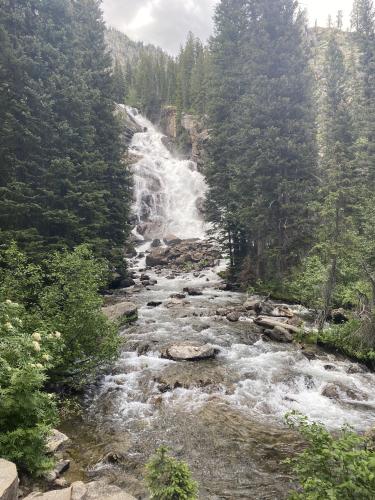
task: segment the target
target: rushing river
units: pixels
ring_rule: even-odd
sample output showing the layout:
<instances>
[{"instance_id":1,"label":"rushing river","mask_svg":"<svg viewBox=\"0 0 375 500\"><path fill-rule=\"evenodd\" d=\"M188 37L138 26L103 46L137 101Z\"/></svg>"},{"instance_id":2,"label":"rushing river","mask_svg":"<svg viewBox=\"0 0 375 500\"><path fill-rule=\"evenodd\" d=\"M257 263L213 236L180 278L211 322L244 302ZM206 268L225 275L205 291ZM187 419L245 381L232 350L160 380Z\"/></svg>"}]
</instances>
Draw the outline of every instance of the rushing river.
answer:
<instances>
[{"instance_id":1,"label":"rushing river","mask_svg":"<svg viewBox=\"0 0 375 500\"><path fill-rule=\"evenodd\" d=\"M144 464L159 445L167 444L177 457L187 460L200 484L200 499L281 499L286 497L290 484L290 478L282 460L302 446L298 436L285 427L283 419L286 412L295 409L335 430L347 422L361 432L375 424L374 375L345 359L318 350L316 359L308 360L297 345L265 342L255 334L256 327L249 320L232 323L214 313L219 307L244 303L245 298L242 294L217 290L220 280L215 269L197 273L171 273L168 268L160 271L146 270L147 274L158 283L152 287L143 287L139 292L128 289L119 294L139 304L139 321L124 331L125 343L121 356L113 368L86 396L85 414L80 421L66 422L64 430L73 438L71 478L106 475L114 482L139 498L147 498L143 482ZM171 232L182 238L204 237L204 227L197 203L204 195L206 188L203 178L192 163L174 158L162 144L162 135L145 118L130 110L135 119L146 131L135 135L132 145L133 152L141 156L134 168L136 193L135 210L139 225L148 224L145 233L153 237L161 237ZM192 363L161 359L161 352L170 342L194 341L212 344L220 351L216 359ZM187 285L203 289L203 294L178 303L170 303L170 296L183 290ZM361 394L360 400L343 392L339 398L328 398L321 393L331 383L339 387L350 388L349 394ZM139 254L131 264L139 277L145 267L144 254L151 244L145 241L139 248ZM106 453L117 454L118 464L101 460ZM153 308L146 306L149 301L163 302L160 307Z\"/></svg>"}]
</instances>

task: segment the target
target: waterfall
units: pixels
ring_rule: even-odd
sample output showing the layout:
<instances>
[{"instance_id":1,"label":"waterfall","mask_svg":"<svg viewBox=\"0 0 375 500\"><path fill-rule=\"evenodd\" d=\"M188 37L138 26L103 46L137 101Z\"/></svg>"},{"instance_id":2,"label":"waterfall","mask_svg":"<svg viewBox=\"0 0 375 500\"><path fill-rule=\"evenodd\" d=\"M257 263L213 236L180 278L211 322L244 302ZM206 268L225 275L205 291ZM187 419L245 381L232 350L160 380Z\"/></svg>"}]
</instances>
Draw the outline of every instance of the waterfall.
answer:
<instances>
[{"instance_id":1,"label":"waterfall","mask_svg":"<svg viewBox=\"0 0 375 500\"><path fill-rule=\"evenodd\" d=\"M195 163L188 160L182 160L174 156L163 143L163 134L157 130L155 126L135 109L127 107L128 114L141 126L144 131L134 135L130 148L131 153L140 157L133 166L134 184L134 209L137 219L137 232L146 239L161 238L168 234L172 234L182 239L193 238L203 238L205 234L205 225L201 209L207 188L204 176L198 171Z\"/></svg>"}]
</instances>

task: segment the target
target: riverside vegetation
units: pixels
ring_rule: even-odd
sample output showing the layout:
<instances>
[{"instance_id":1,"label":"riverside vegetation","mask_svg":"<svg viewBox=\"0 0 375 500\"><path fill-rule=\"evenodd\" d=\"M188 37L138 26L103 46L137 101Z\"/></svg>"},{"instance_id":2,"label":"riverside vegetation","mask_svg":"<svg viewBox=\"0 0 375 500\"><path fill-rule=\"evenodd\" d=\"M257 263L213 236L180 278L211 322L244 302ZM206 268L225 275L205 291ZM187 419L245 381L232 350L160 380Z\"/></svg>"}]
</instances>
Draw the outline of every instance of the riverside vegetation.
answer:
<instances>
[{"instance_id":1,"label":"riverside vegetation","mask_svg":"<svg viewBox=\"0 0 375 500\"><path fill-rule=\"evenodd\" d=\"M215 33L207 47L191 34L176 60L160 50L126 41L133 54L111 59L106 44L124 38L113 29L106 33L98 0L27 0L17 3L7 0L0 5L0 266L0 453L28 473L40 475L51 467L44 442L58 419L58 388L81 388L97 370L115 358L120 344L116 326L101 313L103 291L114 272L126 276L125 252L130 228L131 181L119 124L114 115L115 101L135 106L157 122L165 106L175 106L180 144L187 142L181 123L183 113L193 113L211 132L203 171L209 186L205 212L231 262L226 276L245 288L302 303L317 310L319 331L315 340L373 366L375 355L375 208L375 10L372 0L354 0L351 31L343 32L341 12L334 27L307 29L305 19L294 0L220 0L215 14ZM336 438L318 424L309 424L302 416L287 416L288 425L300 431L308 447L289 462L300 485L290 498L374 498L375 457L371 440L346 429ZM172 459L163 447L149 463L146 476L153 499L197 498L197 489L187 465ZM333 307L345 307L351 319L345 325L323 329Z\"/></svg>"}]
</instances>

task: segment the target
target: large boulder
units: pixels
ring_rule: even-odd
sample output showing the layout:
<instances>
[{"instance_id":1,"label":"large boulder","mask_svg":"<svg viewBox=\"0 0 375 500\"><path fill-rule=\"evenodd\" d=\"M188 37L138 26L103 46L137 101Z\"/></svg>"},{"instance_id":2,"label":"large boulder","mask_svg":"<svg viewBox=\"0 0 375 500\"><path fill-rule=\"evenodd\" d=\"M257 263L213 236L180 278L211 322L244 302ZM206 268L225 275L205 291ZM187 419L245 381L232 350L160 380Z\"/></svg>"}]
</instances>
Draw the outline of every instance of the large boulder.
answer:
<instances>
[{"instance_id":1,"label":"large boulder","mask_svg":"<svg viewBox=\"0 0 375 500\"><path fill-rule=\"evenodd\" d=\"M122 324L128 322L128 321L137 319L137 313L138 309L137 305L131 302L125 302L120 303L105 307L102 309L103 313L107 316L107 318L113 321L118 321Z\"/></svg>"},{"instance_id":2,"label":"large boulder","mask_svg":"<svg viewBox=\"0 0 375 500\"><path fill-rule=\"evenodd\" d=\"M264 330L264 334L273 341L285 343L292 343L293 341L293 336L289 331L282 327L278 326L272 329L268 329Z\"/></svg>"},{"instance_id":3,"label":"large boulder","mask_svg":"<svg viewBox=\"0 0 375 500\"><path fill-rule=\"evenodd\" d=\"M49 491L45 493L39 492L34 492L27 496L24 500L72 500L72 487L62 489ZM87 498L85 497L81 497L82 500Z\"/></svg>"},{"instance_id":4,"label":"large boulder","mask_svg":"<svg viewBox=\"0 0 375 500\"><path fill-rule=\"evenodd\" d=\"M80 481L74 482L70 487L63 489L51 491L44 493L36 492L32 493L25 498L25 500L137 500L133 496L127 493L117 486L109 484L105 481L96 481L86 484Z\"/></svg>"},{"instance_id":5,"label":"large boulder","mask_svg":"<svg viewBox=\"0 0 375 500\"><path fill-rule=\"evenodd\" d=\"M195 288L189 287L185 287L183 290L183 292L187 293L190 296L199 296L203 295L203 294L202 290Z\"/></svg>"},{"instance_id":6,"label":"large boulder","mask_svg":"<svg viewBox=\"0 0 375 500\"><path fill-rule=\"evenodd\" d=\"M18 478L17 469L14 463L8 461L0 458L0 500L18 500L18 486L19 482Z\"/></svg>"},{"instance_id":7,"label":"large boulder","mask_svg":"<svg viewBox=\"0 0 375 500\"><path fill-rule=\"evenodd\" d=\"M176 236L172 234L167 234L163 239L164 243L167 245L175 245L181 243L182 240Z\"/></svg>"},{"instance_id":8,"label":"large boulder","mask_svg":"<svg viewBox=\"0 0 375 500\"><path fill-rule=\"evenodd\" d=\"M175 361L196 361L215 358L217 351L215 348L208 344L204 345L181 344L177 344L171 346L166 349L164 356Z\"/></svg>"},{"instance_id":9,"label":"large boulder","mask_svg":"<svg viewBox=\"0 0 375 500\"><path fill-rule=\"evenodd\" d=\"M77 481L72 484L71 500L137 500L133 496L127 493L117 486L107 483L106 480L94 481L85 485L83 482Z\"/></svg>"},{"instance_id":10,"label":"large boulder","mask_svg":"<svg viewBox=\"0 0 375 500\"><path fill-rule=\"evenodd\" d=\"M62 449L63 446L69 442L69 440L68 436L67 436L61 432L55 429L53 429L51 433L47 439L47 443L46 446L49 453L54 453Z\"/></svg>"},{"instance_id":11,"label":"large boulder","mask_svg":"<svg viewBox=\"0 0 375 500\"><path fill-rule=\"evenodd\" d=\"M169 262L169 250L170 249L166 248L156 247L158 248L153 248L150 252L146 257L146 266L154 267L155 266L167 266Z\"/></svg>"}]
</instances>

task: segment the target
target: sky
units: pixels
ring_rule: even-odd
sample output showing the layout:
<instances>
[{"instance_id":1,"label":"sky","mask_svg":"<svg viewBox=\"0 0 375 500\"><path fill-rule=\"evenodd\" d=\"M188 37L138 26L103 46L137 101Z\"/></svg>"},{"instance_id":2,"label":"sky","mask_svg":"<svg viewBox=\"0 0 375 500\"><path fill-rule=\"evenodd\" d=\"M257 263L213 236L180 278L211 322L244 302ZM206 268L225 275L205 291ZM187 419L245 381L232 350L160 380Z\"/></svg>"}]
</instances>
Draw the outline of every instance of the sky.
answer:
<instances>
[{"instance_id":1,"label":"sky","mask_svg":"<svg viewBox=\"0 0 375 500\"><path fill-rule=\"evenodd\" d=\"M104 17L108 25L112 26L127 34L132 39L154 44L161 47L172 54L177 54L180 46L185 40L188 32L191 31L203 40L207 40L213 29L212 17L217 0L103 0ZM316 18L320 26L326 26L329 13L335 17L338 10L344 10L346 24L348 22L353 0L301 0L300 4L308 10L310 24L314 25Z\"/></svg>"}]
</instances>

